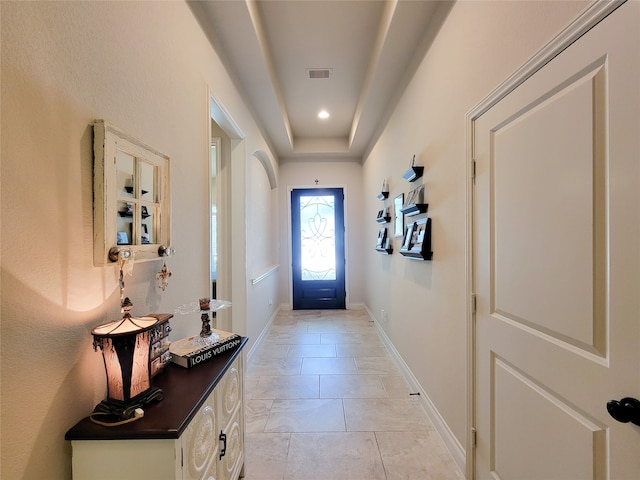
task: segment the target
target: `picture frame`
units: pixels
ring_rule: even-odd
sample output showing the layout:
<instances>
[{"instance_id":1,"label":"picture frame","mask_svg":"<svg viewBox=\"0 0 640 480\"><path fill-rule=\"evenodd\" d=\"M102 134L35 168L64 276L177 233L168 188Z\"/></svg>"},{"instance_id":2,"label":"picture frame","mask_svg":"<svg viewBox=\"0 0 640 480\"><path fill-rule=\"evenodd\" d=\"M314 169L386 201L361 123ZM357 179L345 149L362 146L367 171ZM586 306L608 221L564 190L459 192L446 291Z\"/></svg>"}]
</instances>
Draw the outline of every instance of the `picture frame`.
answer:
<instances>
[{"instance_id":1,"label":"picture frame","mask_svg":"<svg viewBox=\"0 0 640 480\"><path fill-rule=\"evenodd\" d=\"M410 250L411 246L411 241L413 233L413 230L415 223L412 223L406 226L401 250Z\"/></svg>"},{"instance_id":2,"label":"picture frame","mask_svg":"<svg viewBox=\"0 0 640 480\"><path fill-rule=\"evenodd\" d=\"M381 227L379 231L376 246L376 248L380 248L384 246L387 240L387 227Z\"/></svg>"},{"instance_id":3,"label":"picture frame","mask_svg":"<svg viewBox=\"0 0 640 480\"><path fill-rule=\"evenodd\" d=\"M418 260L431 260L433 256L431 237L431 218L422 218L417 220L407 227L402 247L399 253L406 257Z\"/></svg>"},{"instance_id":4,"label":"picture frame","mask_svg":"<svg viewBox=\"0 0 640 480\"><path fill-rule=\"evenodd\" d=\"M404 204L405 207L411 205L413 202L414 204L414 197L416 192L415 189L411 189L407 194L405 203Z\"/></svg>"},{"instance_id":5,"label":"picture frame","mask_svg":"<svg viewBox=\"0 0 640 480\"><path fill-rule=\"evenodd\" d=\"M404 192L394 198L394 211L395 215L394 234L395 237L402 237L404 233L404 215L401 210L402 210L404 199Z\"/></svg>"}]
</instances>

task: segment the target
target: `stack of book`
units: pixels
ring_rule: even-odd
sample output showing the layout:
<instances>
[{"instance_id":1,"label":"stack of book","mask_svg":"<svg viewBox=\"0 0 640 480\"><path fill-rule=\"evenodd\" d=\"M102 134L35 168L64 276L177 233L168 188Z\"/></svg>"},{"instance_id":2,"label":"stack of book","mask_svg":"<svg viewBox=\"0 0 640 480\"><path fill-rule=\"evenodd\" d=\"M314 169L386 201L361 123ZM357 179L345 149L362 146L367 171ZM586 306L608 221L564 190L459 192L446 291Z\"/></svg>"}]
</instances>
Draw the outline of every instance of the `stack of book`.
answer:
<instances>
[{"instance_id":1,"label":"stack of book","mask_svg":"<svg viewBox=\"0 0 640 480\"><path fill-rule=\"evenodd\" d=\"M203 339L198 336L188 337L171 343L170 348L172 362L186 368L190 368L206 361L216 356L238 347L242 341L242 337L238 334L212 329L212 337Z\"/></svg>"}]
</instances>

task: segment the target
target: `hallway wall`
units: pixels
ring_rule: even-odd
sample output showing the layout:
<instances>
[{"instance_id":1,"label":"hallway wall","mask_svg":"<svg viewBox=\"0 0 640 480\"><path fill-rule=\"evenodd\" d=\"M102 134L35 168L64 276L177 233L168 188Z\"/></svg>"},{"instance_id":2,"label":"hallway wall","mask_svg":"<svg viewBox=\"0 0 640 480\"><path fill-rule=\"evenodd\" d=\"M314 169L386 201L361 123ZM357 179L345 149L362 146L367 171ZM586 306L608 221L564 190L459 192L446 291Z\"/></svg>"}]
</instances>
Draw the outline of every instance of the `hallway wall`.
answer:
<instances>
[{"instance_id":1,"label":"hallway wall","mask_svg":"<svg viewBox=\"0 0 640 480\"><path fill-rule=\"evenodd\" d=\"M65 431L88 414L107 392L102 356L92 350L91 329L120 316L116 267L93 267L92 173L93 155L92 121L100 117L171 157L172 242L177 254L166 262L173 274L164 293L154 278L162 264L158 261L136 264L132 276L125 277L126 293L134 302L133 315L155 312L173 313L178 305L194 301L210 292L209 243L208 157L209 87L244 134L245 158L230 166L242 187L232 193L232 203L244 206L248 162L253 151L270 151L242 100L185 2L0 2L1 38L1 246L1 478L16 480L67 480L71 478L71 447L64 439ZM175 316L172 322L174 339L199 332L199 314ZM245 238L233 238L237 258L245 265Z\"/></svg>"},{"instance_id":2,"label":"hallway wall","mask_svg":"<svg viewBox=\"0 0 640 480\"><path fill-rule=\"evenodd\" d=\"M461 453L465 449L467 400L466 236L466 187L467 179L465 114L550 40L586 6L588 2L526 2L465 1L456 3L392 116L379 140L363 164L365 238L374 239L379 226L374 221L380 202L374 199L384 178L389 180L391 201L397 194L409 192L410 184L402 179L402 173L407 170L414 154L417 164L425 167L423 181L433 225L433 260L429 262L410 261L397 254L402 239L395 239L393 256L384 256L369 248L364 249L365 302L419 382L450 430ZM381 310L388 312L388 322L383 321Z\"/></svg>"}]
</instances>

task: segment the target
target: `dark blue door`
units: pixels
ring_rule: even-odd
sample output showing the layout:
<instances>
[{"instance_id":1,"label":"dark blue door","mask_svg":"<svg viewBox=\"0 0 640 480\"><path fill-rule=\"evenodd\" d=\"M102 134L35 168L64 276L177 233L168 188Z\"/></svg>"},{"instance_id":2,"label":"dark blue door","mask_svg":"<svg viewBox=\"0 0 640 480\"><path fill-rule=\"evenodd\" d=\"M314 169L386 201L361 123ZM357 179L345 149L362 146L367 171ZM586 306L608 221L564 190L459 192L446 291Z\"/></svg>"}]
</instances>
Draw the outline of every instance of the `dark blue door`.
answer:
<instances>
[{"instance_id":1,"label":"dark blue door","mask_svg":"<svg viewBox=\"0 0 640 480\"><path fill-rule=\"evenodd\" d=\"M342 188L314 188L312 189L293 189L291 193L292 217L292 261L293 309L344 309L346 300L344 244L344 196Z\"/></svg>"}]
</instances>

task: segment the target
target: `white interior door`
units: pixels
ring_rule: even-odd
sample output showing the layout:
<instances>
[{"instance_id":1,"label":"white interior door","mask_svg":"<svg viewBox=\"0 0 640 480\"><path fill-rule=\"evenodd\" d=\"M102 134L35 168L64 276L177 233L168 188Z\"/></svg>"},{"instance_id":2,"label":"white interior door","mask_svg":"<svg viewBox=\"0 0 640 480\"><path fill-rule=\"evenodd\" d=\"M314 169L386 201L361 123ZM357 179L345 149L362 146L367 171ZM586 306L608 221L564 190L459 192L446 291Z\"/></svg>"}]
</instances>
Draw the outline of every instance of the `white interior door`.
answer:
<instances>
[{"instance_id":1,"label":"white interior door","mask_svg":"<svg viewBox=\"0 0 640 480\"><path fill-rule=\"evenodd\" d=\"M474 285L477 303L475 331L475 422L477 438L475 478L550 480L595 479L628 480L640 478L640 426L615 421L607 412L607 401L640 395L640 2L629 1L612 13L473 122L476 174L474 196Z\"/></svg>"}]
</instances>

